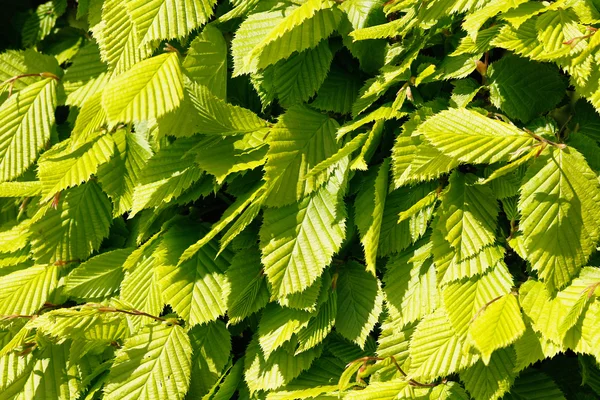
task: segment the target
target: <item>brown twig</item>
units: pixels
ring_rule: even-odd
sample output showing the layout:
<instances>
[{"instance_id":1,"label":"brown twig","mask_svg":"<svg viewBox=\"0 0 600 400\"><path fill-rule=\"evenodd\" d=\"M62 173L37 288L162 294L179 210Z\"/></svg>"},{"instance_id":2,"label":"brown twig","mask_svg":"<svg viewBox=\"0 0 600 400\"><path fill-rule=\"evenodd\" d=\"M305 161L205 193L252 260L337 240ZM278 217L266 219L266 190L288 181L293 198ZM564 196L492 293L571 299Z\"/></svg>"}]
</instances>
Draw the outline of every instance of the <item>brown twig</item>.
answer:
<instances>
[{"instance_id":1,"label":"brown twig","mask_svg":"<svg viewBox=\"0 0 600 400\"><path fill-rule=\"evenodd\" d=\"M14 84L18 79L21 79L27 77L34 77L51 78L57 81L61 80L55 74L48 72L44 72L40 73L35 73L23 74L15 76L1 83L0 86L5 86L3 85L9 84L8 98L12 95Z\"/></svg>"},{"instance_id":2,"label":"brown twig","mask_svg":"<svg viewBox=\"0 0 600 400\"><path fill-rule=\"evenodd\" d=\"M397 361L394 356L383 358L384 357L365 356L367 357L362 357L353 361L348 364L348 366L357 362L361 362L365 364L369 361L384 361L389 358L395 366L398 371L405 377L405 378L409 376L402 369ZM434 387L440 384L436 382L434 383L422 383L417 381L413 379L409 379L408 382L411 386L422 387Z\"/></svg>"},{"instance_id":3,"label":"brown twig","mask_svg":"<svg viewBox=\"0 0 600 400\"><path fill-rule=\"evenodd\" d=\"M113 312L122 313L135 316L143 316L162 322L167 322L167 319L166 319L152 315L142 311L136 310L128 310L120 309L113 307L108 307L102 306L104 307L98 307L97 310L101 312Z\"/></svg>"}]
</instances>

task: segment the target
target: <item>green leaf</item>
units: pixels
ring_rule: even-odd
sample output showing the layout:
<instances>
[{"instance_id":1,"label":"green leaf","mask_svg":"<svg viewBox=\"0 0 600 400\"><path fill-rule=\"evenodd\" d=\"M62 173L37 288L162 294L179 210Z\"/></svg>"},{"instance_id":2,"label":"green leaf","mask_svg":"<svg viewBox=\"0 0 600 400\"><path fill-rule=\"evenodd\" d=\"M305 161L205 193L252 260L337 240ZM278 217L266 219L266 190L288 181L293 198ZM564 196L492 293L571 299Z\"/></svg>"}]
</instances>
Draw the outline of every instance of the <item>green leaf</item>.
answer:
<instances>
[{"instance_id":1,"label":"green leaf","mask_svg":"<svg viewBox=\"0 0 600 400\"><path fill-rule=\"evenodd\" d=\"M192 150L196 155L196 163L207 172L215 177L218 184L223 183L231 174L256 168L266 163L266 155L269 148L266 142L269 132L265 130L258 130L258 131L240 136L232 136L223 138L219 136L205 136Z\"/></svg>"},{"instance_id":2,"label":"green leaf","mask_svg":"<svg viewBox=\"0 0 600 400\"><path fill-rule=\"evenodd\" d=\"M59 309L50 311L31 321L28 327L55 339L59 343L63 343L72 338L75 342L80 339L88 341L102 341L119 340L130 334L124 319L120 314L101 313L98 309L93 307L83 306L80 310L68 309ZM104 328L108 328L109 335L98 335ZM91 346L84 350L91 350Z\"/></svg>"},{"instance_id":3,"label":"green leaf","mask_svg":"<svg viewBox=\"0 0 600 400\"><path fill-rule=\"evenodd\" d=\"M367 337L377 322L382 309L383 296L378 280L371 274L364 269L364 266L355 262L350 262L345 264L341 270L336 284L338 301L337 307L338 311L335 324L337 332L349 340L355 342L363 349Z\"/></svg>"},{"instance_id":4,"label":"green leaf","mask_svg":"<svg viewBox=\"0 0 600 400\"><path fill-rule=\"evenodd\" d=\"M69 149L69 143L62 143L48 151L44 153L38 163L39 169L38 173L42 186L42 201L50 200L55 194L86 181L94 174L98 171L98 167L108 161L113 155L115 148L115 144L111 135L102 135L89 142L81 145L74 149Z\"/></svg>"},{"instance_id":5,"label":"green leaf","mask_svg":"<svg viewBox=\"0 0 600 400\"><path fill-rule=\"evenodd\" d=\"M465 175L455 172L450 177L450 186L443 195L438 215L438 219L434 226L438 229L445 239L456 252L460 260L468 258L480 252L484 247L494 244L496 223L498 212L498 205L491 190L485 186L471 185L475 178L471 175Z\"/></svg>"},{"instance_id":6,"label":"green leaf","mask_svg":"<svg viewBox=\"0 0 600 400\"><path fill-rule=\"evenodd\" d=\"M488 118L477 112L464 109L451 109L435 115L427 119L417 130L416 134L422 134L437 149L445 155L459 160L465 163L491 163L499 161L508 161L516 154L534 144L534 138L510 124Z\"/></svg>"},{"instance_id":7,"label":"green leaf","mask_svg":"<svg viewBox=\"0 0 600 400\"><path fill-rule=\"evenodd\" d=\"M88 98L99 90L98 84L106 79L107 65L101 59L98 44L92 41L81 47L73 59L62 80L67 98L66 104L73 105L82 106Z\"/></svg>"},{"instance_id":8,"label":"green leaf","mask_svg":"<svg viewBox=\"0 0 600 400\"><path fill-rule=\"evenodd\" d=\"M101 128L106 122L106 113L102 105L102 100L103 88L100 88L83 101L80 111L75 121L75 125L71 134L71 149L86 143L101 135Z\"/></svg>"},{"instance_id":9,"label":"green leaf","mask_svg":"<svg viewBox=\"0 0 600 400\"><path fill-rule=\"evenodd\" d=\"M22 36L22 43L24 47L32 47L51 33L59 17L66 11L67 3L65 0L53 0L39 5L34 13L30 14L24 22L21 34Z\"/></svg>"},{"instance_id":10,"label":"green leaf","mask_svg":"<svg viewBox=\"0 0 600 400\"><path fill-rule=\"evenodd\" d=\"M226 275L231 287L227 300L228 317L231 324L237 324L247 317L265 307L269 300L269 292L266 279L262 272L262 267L260 259L260 253L257 249L251 248L239 252L234 256L231 262L231 266L226 270Z\"/></svg>"},{"instance_id":11,"label":"green leaf","mask_svg":"<svg viewBox=\"0 0 600 400\"><path fill-rule=\"evenodd\" d=\"M241 382L243 377L244 358L240 358L235 364L225 378L220 386L218 390L212 400L228 400L232 398Z\"/></svg>"},{"instance_id":12,"label":"green leaf","mask_svg":"<svg viewBox=\"0 0 600 400\"><path fill-rule=\"evenodd\" d=\"M371 122L375 122L395 118L401 118L404 114L398 112L392 108L391 104L387 103L381 107L361 117L356 117L351 121L350 121L337 130L336 138L339 140L345 135L358 129Z\"/></svg>"},{"instance_id":13,"label":"green leaf","mask_svg":"<svg viewBox=\"0 0 600 400\"><path fill-rule=\"evenodd\" d=\"M56 91L57 85L56 80L48 77L38 82L30 85L14 94L0 106L0 182L11 180L21 175L35 160L40 151L50 139L51 129L55 121L54 112L56 105Z\"/></svg>"},{"instance_id":14,"label":"green leaf","mask_svg":"<svg viewBox=\"0 0 600 400\"><path fill-rule=\"evenodd\" d=\"M546 150L529 168L522 187L518 207L522 217L519 226L522 232L528 260L549 288L561 288L567 285L585 263L598 242L599 232L600 209L598 203L600 196L596 174L590 169L585 160L577 151L571 148L560 149L552 147Z\"/></svg>"},{"instance_id":15,"label":"green leaf","mask_svg":"<svg viewBox=\"0 0 600 400\"><path fill-rule=\"evenodd\" d=\"M433 400L466 400L470 398L465 391L458 383L450 381L450 382L443 383L434 387L432 390L429 398Z\"/></svg>"},{"instance_id":16,"label":"green leaf","mask_svg":"<svg viewBox=\"0 0 600 400\"><path fill-rule=\"evenodd\" d=\"M75 399L79 388L79 373L76 367L68 364L69 354L69 346L65 344L61 345L53 345L44 340L44 348L33 357L29 357L25 360L20 362L16 360L6 360L8 365L12 364L16 366L15 371L18 375L5 387L0 387L0 400L11 399L27 394L31 398L43 398L47 396L54 398Z\"/></svg>"},{"instance_id":17,"label":"green leaf","mask_svg":"<svg viewBox=\"0 0 600 400\"><path fill-rule=\"evenodd\" d=\"M227 308L227 296L231 288L224 272L230 264L231 252L225 251L217 257L218 247L214 240L204 246L191 258L184 261L179 261L183 251L201 235L206 233L206 229L190 224L179 224L169 229L164 236L160 245L165 254L158 272L161 290L165 301L191 326L213 321L226 312Z\"/></svg>"},{"instance_id":18,"label":"green leaf","mask_svg":"<svg viewBox=\"0 0 600 400\"><path fill-rule=\"evenodd\" d=\"M63 73L55 57L40 53L33 49L28 49L24 51L9 50L0 54L0 81L5 82L17 76L22 76L20 79L15 80L12 84L13 93L23 89L30 85L39 81L38 73L49 72L59 76ZM6 89L6 84L0 89L0 93ZM30 74L32 76L23 76Z\"/></svg>"},{"instance_id":19,"label":"green leaf","mask_svg":"<svg viewBox=\"0 0 600 400\"><path fill-rule=\"evenodd\" d=\"M510 392L503 398L507 400L534 400L551 399L562 400L566 398L556 383L545 374L533 369L528 369L521 374L515 381L515 383Z\"/></svg>"},{"instance_id":20,"label":"green leaf","mask_svg":"<svg viewBox=\"0 0 600 400\"><path fill-rule=\"evenodd\" d=\"M510 293L513 284L512 277L505 266L499 263L496 267L486 272L480 277L473 277L467 280L454 282L447 285L442 291L444 303L453 305L447 310L449 319L456 334L460 336L466 335L472 320L488 302L490 302L496 298Z\"/></svg>"},{"instance_id":21,"label":"green leaf","mask_svg":"<svg viewBox=\"0 0 600 400\"><path fill-rule=\"evenodd\" d=\"M384 210L380 236L380 242L378 248L379 256L384 256L403 251L405 249L425 234L425 230L432 216L433 211L433 207L427 207L415 214L410 219L399 222L397 217L400 213L409 209L416 203L423 198L434 188L433 184L426 183L413 186L406 186L388 193Z\"/></svg>"},{"instance_id":22,"label":"green leaf","mask_svg":"<svg viewBox=\"0 0 600 400\"><path fill-rule=\"evenodd\" d=\"M520 287L519 294L520 304L525 314L530 319L532 327L535 331L541 333L544 338L552 341L556 344L561 344L562 342L558 329L566 314L566 309L562 305L561 301L551 297L546 286L542 282L533 280L527 282Z\"/></svg>"},{"instance_id":23,"label":"green leaf","mask_svg":"<svg viewBox=\"0 0 600 400\"><path fill-rule=\"evenodd\" d=\"M500 13L504 13L528 1L529 0L512 0L508 1L504 0L493 0L478 10L468 15L463 22L463 29L475 40L481 27L486 23L486 21Z\"/></svg>"},{"instance_id":24,"label":"green leaf","mask_svg":"<svg viewBox=\"0 0 600 400\"><path fill-rule=\"evenodd\" d=\"M157 315L162 311L164 303L163 297L159 282L158 268L160 264L162 254L158 252L158 246L160 242L158 236L154 236L141 246L131 253L127 259L123 264L124 277L121 282L120 293L120 298L132 305L135 309L146 312L152 315Z\"/></svg>"},{"instance_id":25,"label":"green leaf","mask_svg":"<svg viewBox=\"0 0 600 400\"><path fill-rule=\"evenodd\" d=\"M321 304L317 312L308 323L306 327L301 330L298 335L299 346L295 354L297 354L315 347L323 342L334 326L337 314L337 291L327 286L323 286L321 290L321 296L327 295L325 302Z\"/></svg>"},{"instance_id":26,"label":"green leaf","mask_svg":"<svg viewBox=\"0 0 600 400\"><path fill-rule=\"evenodd\" d=\"M338 251L344 238L345 226L345 214L337 209L338 196L341 190L339 182L334 176L328 184L300 202L280 208L266 209L264 213L264 221L260 231L260 243L262 255L262 262L273 293L280 297L303 291L315 281L330 262L334 253Z\"/></svg>"},{"instance_id":27,"label":"green leaf","mask_svg":"<svg viewBox=\"0 0 600 400\"><path fill-rule=\"evenodd\" d=\"M392 166L395 188L410 184L431 180L449 172L460 164L458 160L452 157L447 156L426 142L422 142L419 138L399 136L396 141L392 151L392 158L393 162Z\"/></svg>"},{"instance_id":28,"label":"green leaf","mask_svg":"<svg viewBox=\"0 0 600 400\"><path fill-rule=\"evenodd\" d=\"M188 388L191 369L191 361L192 349L189 338L181 326L164 322L147 325L142 331L126 340L122 348L117 351L115 361L110 370L104 392L104 396L107 400L116 399L151 399L162 398L183 399Z\"/></svg>"},{"instance_id":29,"label":"green leaf","mask_svg":"<svg viewBox=\"0 0 600 400\"><path fill-rule=\"evenodd\" d=\"M139 177L132 195L132 200L130 217L134 216L143 209L157 207L179 197L186 190L202 177L203 172L193 164L194 155L187 152L196 141L192 139L182 138L163 148L151 157L143 169L136 173ZM132 171L138 167L132 164ZM144 158L148 155L144 154Z\"/></svg>"},{"instance_id":30,"label":"green leaf","mask_svg":"<svg viewBox=\"0 0 600 400\"><path fill-rule=\"evenodd\" d=\"M329 111L341 114L349 114L360 89L361 81L355 74L348 73L340 68L333 65L319 89L314 100L309 104L313 107L322 110Z\"/></svg>"},{"instance_id":31,"label":"green leaf","mask_svg":"<svg viewBox=\"0 0 600 400\"><path fill-rule=\"evenodd\" d=\"M389 159L386 159L378 168L373 170L366 178L363 182L363 186L357 196L355 204L355 219L360 235L365 255L367 270L375 276L376 268L376 259L378 251L378 247L387 191L388 191Z\"/></svg>"},{"instance_id":32,"label":"green leaf","mask_svg":"<svg viewBox=\"0 0 600 400\"><path fill-rule=\"evenodd\" d=\"M361 390L350 391L344 398L351 400L393 400L401 397L401 392L408 387L409 383L407 380L401 379L387 382L376 382Z\"/></svg>"},{"instance_id":33,"label":"green leaf","mask_svg":"<svg viewBox=\"0 0 600 400\"><path fill-rule=\"evenodd\" d=\"M321 40L327 38L336 28L340 21L340 13L335 7L333 1L323 1L309 0L300 6L293 6L285 10L278 10L261 12L252 15L241 24L232 43L232 51L234 62L234 76L257 71L288 57L295 52L300 52L317 46Z\"/></svg>"},{"instance_id":34,"label":"green leaf","mask_svg":"<svg viewBox=\"0 0 600 400\"><path fill-rule=\"evenodd\" d=\"M479 86L478 82L471 78L467 78L451 82L455 88L453 89L450 102L451 106L458 108L463 108L467 106L475 97L479 92L481 90L481 86Z\"/></svg>"},{"instance_id":35,"label":"green leaf","mask_svg":"<svg viewBox=\"0 0 600 400\"><path fill-rule=\"evenodd\" d=\"M544 51L544 57L554 59L568 54L572 52L574 53L581 49L583 44L575 42L575 46L569 46L568 41L582 35L578 28L578 20L577 16L573 10L565 9L558 9L556 10L550 10L540 15L536 20L536 28L538 36L538 40L542 43Z\"/></svg>"},{"instance_id":36,"label":"green leaf","mask_svg":"<svg viewBox=\"0 0 600 400\"><path fill-rule=\"evenodd\" d=\"M0 315L27 315L35 313L40 309L47 300L54 289L58 286L59 270L57 266L38 265L22 269L0 277Z\"/></svg>"},{"instance_id":37,"label":"green leaf","mask_svg":"<svg viewBox=\"0 0 600 400\"><path fill-rule=\"evenodd\" d=\"M32 235L31 247L34 257L38 263L51 262L67 263L85 259L94 251L98 249L103 238L107 236L112 219L110 202L97 184L92 181L69 190L60 196L56 209L49 204L39 210L35 221L30 228Z\"/></svg>"},{"instance_id":38,"label":"green leaf","mask_svg":"<svg viewBox=\"0 0 600 400\"><path fill-rule=\"evenodd\" d=\"M432 262L430 245L426 244L422 246L416 245L412 248L390 258L386 266L386 272L383 279L385 285L384 290L390 315L397 316L397 322L404 325L417 321L434 311L440 302L440 294L436 286L436 272Z\"/></svg>"},{"instance_id":39,"label":"green leaf","mask_svg":"<svg viewBox=\"0 0 600 400\"><path fill-rule=\"evenodd\" d=\"M189 333L193 351L190 389L187 395L188 397L195 396L198 398L207 393L219 378L224 368L229 360L231 349L231 339L230 334L225 325L222 321L217 321L194 327Z\"/></svg>"},{"instance_id":40,"label":"green leaf","mask_svg":"<svg viewBox=\"0 0 600 400\"><path fill-rule=\"evenodd\" d=\"M377 356L384 358L393 356L398 364L403 368L407 366L409 358L409 346L417 324L412 324L406 325L399 330L397 320L388 316L383 322L381 326L381 333L378 340ZM379 372L379 377L383 380L389 377L398 376L399 371L393 363Z\"/></svg>"},{"instance_id":41,"label":"green leaf","mask_svg":"<svg viewBox=\"0 0 600 400\"><path fill-rule=\"evenodd\" d=\"M33 197L41 195L42 187L41 182L37 181L19 181L17 182L4 182L0 183L0 189L1 197Z\"/></svg>"},{"instance_id":42,"label":"green leaf","mask_svg":"<svg viewBox=\"0 0 600 400\"><path fill-rule=\"evenodd\" d=\"M307 101L311 97L315 94L324 81L328 74L333 55L330 49L327 41L322 41L313 49L308 49L292 56L288 59L279 63L274 66L274 77L273 84L280 100L283 105L290 105Z\"/></svg>"},{"instance_id":43,"label":"green leaf","mask_svg":"<svg viewBox=\"0 0 600 400\"><path fill-rule=\"evenodd\" d=\"M594 296L595 291L600 281L600 269L589 267L584 267L578 277L572 281L570 285L558 293L556 297L568 311L561 323L558 329L558 333L563 336L576 324L583 313L586 306L590 303Z\"/></svg>"},{"instance_id":44,"label":"green leaf","mask_svg":"<svg viewBox=\"0 0 600 400\"><path fill-rule=\"evenodd\" d=\"M183 78L177 53L166 53L140 62L131 67L128 71L111 80L103 92L102 104L106 111L108 121L113 126L118 122L128 123L133 122L139 122L152 118L157 118L178 107L183 97Z\"/></svg>"},{"instance_id":45,"label":"green leaf","mask_svg":"<svg viewBox=\"0 0 600 400\"><path fill-rule=\"evenodd\" d=\"M205 134L232 135L236 135L254 132L266 127L267 123L258 117L251 111L237 106L230 105L213 94L203 85L193 84L188 92L195 110L197 114L194 119L198 132Z\"/></svg>"},{"instance_id":46,"label":"green leaf","mask_svg":"<svg viewBox=\"0 0 600 400\"><path fill-rule=\"evenodd\" d=\"M319 276L310 286L301 292L289 294L283 297L272 294L271 301L276 301L282 306L305 311L312 313L316 310L317 302L319 300L323 285L323 290L331 284L330 276L328 272L324 271L323 275Z\"/></svg>"},{"instance_id":47,"label":"green leaf","mask_svg":"<svg viewBox=\"0 0 600 400\"><path fill-rule=\"evenodd\" d=\"M515 371L519 372L536 363L546 358L555 356L561 349L560 346L555 345L548 340L543 338L541 334L537 333L528 325L525 332L513 345L517 356L515 366Z\"/></svg>"},{"instance_id":48,"label":"green leaf","mask_svg":"<svg viewBox=\"0 0 600 400\"><path fill-rule=\"evenodd\" d=\"M492 354L495 350L503 348L511 344L519 338L525 331L525 327L519 306L515 297L512 293L503 296L497 300L486 304L483 309L475 315L469 327L469 334L475 344L475 346L481 353L484 364L489 365Z\"/></svg>"},{"instance_id":49,"label":"green leaf","mask_svg":"<svg viewBox=\"0 0 600 400\"><path fill-rule=\"evenodd\" d=\"M365 143L362 147L360 153L352 161L350 165L351 170L368 170L368 164L373 156L381 141L383 135L384 127L384 120L379 120L374 123L372 128L369 132Z\"/></svg>"},{"instance_id":50,"label":"green leaf","mask_svg":"<svg viewBox=\"0 0 600 400\"><path fill-rule=\"evenodd\" d=\"M286 111L271 131L268 139L269 149L267 156L268 160L265 166L265 179L271 187L269 196L265 205L281 207L302 199L319 188L333 171L333 166L317 176L306 177L311 169L337 152L338 146L334 138L334 134L338 126L337 122L327 116L311 110L303 106L294 106Z\"/></svg>"},{"instance_id":51,"label":"green leaf","mask_svg":"<svg viewBox=\"0 0 600 400\"><path fill-rule=\"evenodd\" d=\"M594 358L590 356L579 356L579 360L582 370L582 385L586 385L592 388L597 395L600 391L600 375L597 364Z\"/></svg>"},{"instance_id":52,"label":"green leaf","mask_svg":"<svg viewBox=\"0 0 600 400\"><path fill-rule=\"evenodd\" d=\"M454 331L444 308L439 308L434 313L424 318L417 327L410 344L410 353L411 361L408 373L410 377L419 378L425 380L431 380L438 376L445 376L457 372L470 366L476 362L477 357L467 352L464 344Z\"/></svg>"},{"instance_id":53,"label":"green leaf","mask_svg":"<svg viewBox=\"0 0 600 400\"><path fill-rule=\"evenodd\" d=\"M309 312L283 307L272 303L265 307L261 317L258 329L258 341L265 357L268 359L272 353L288 341L303 328L307 326L311 316Z\"/></svg>"},{"instance_id":54,"label":"green leaf","mask_svg":"<svg viewBox=\"0 0 600 400\"><path fill-rule=\"evenodd\" d=\"M507 56L491 64L488 70L490 97L490 101L505 113L508 117L527 122L540 114L550 110L558 104L564 95L565 83L556 67L538 63L514 56ZM519 71L518 77L513 71Z\"/></svg>"},{"instance_id":55,"label":"green leaf","mask_svg":"<svg viewBox=\"0 0 600 400\"><path fill-rule=\"evenodd\" d=\"M119 289L123 276L123 270L122 265L134 249L120 249L98 255L90 259L75 269L67 276L65 284L65 289L70 296L81 299L90 300L103 298L112 295Z\"/></svg>"},{"instance_id":56,"label":"green leaf","mask_svg":"<svg viewBox=\"0 0 600 400\"><path fill-rule=\"evenodd\" d=\"M200 85L205 86L216 96L221 99L226 99L227 85L227 44L221 32L216 28L211 25L206 25L201 32L191 43L182 64L183 69L192 80Z\"/></svg>"},{"instance_id":57,"label":"green leaf","mask_svg":"<svg viewBox=\"0 0 600 400\"><path fill-rule=\"evenodd\" d=\"M235 202L228 207L221 217L221 219L212 226L210 231L201 239L185 250L181 257L181 261L184 261L190 258L200 249L214 238L249 206L255 201L260 201L264 193L264 187L262 181L244 194L238 197Z\"/></svg>"},{"instance_id":58,"label":"green leaf","mask_svg":"<svg viewBox=\"0 0 600 400\"><path fill-rule=\"evenodd\" d=\"M474 41L471 36L466 36L462 38L460 43L456 50L449 55L456 56L466 54L480 54L489 51L494 47L490 45L490 42L499 32L502 26L501 23L497 25L493 25L486 29L483 29L477 33L477 37Z\"/></svg>"},{"instance_id":59,"label":"green leaf","mask_svg":"<svg viewBox=\"0 0 600 400\"><path fill-rule=\"evenodd\" d=\"M92 32L97 41L100 48L101 57L109 66L109 71L113 71L117 74L121 74L129 69L135 64L148 57L152 54L152 46L148 44L142 44L139 40L136 28L127 9L120 0L106 0L101 7L102 12L101 23L95 26Z\"/></svg>"},{"instance_id":60,"label":"green leaf","mask_svg":"<svg viewBox=\"0 0 600 400\"><path fill-rule=\"evenodd\" d=\"M512 370L514 369L515 357L514 350L510 348L506 348L494 352L486 365L481 359L468 369L460 373L461 380L466 384L464 385L474 399L486 399L493 400L503 398L502 396L509 391L515 379L516 373Z\"/></svg>"},{"instance_id":61,"label":"green leaf","mask_svg":"<svg viewBox=\"0 0 600 400\"><path fill-rule=\"evenodd\" d=\"M261 390L272 390L277 389L292 381L295 378L304 370L308 369L312 363L321 353L322 347L313 348L294 356L295 341L288 343L276 351L267 359L264 356L260 349L256 336L250 343L246 351L245 362L245 370L244 374L246 383L252 393Z\"/></svg>"},{"instance_id":62,"label":"green leaf","mask_svg":"<svg viewBox=\"0 0 600 400\"><path fill-rule=\"evenodd\" d=\"M107 163L99 167L97 174L98 178L103 190L111 199L113 203L113 215L118 216L132 209L133 203L134 186L140 181L143 168L152 155L152 151L145 137L141 134L137 132L127 132L124 130L119 130L112 136L115 143L115 153L112 159Z\"/></svg>"},{"instance_id":63,"label":"green leaf","mask_svg":"<svg viewBox=\"0 0 600 400\"><path fill-rule=\"evenodd\" d=\"M275 391L268 394L267 400L293 400L298 399L319 398L321 394L327 397L330 392L337 390L337 385L333 384L339 377L343 371L344 365L342 361L334 357L328 356L323 356L316 360L311 367L280 390Z\"/></svg>"},{"instance_id":64,"label":"green leaf","mask_svg":"<svg viewBox=\"0 0 600 400\"><path fill-rule=\"evenodd\" d=\"M317 176L323 172L334 166L345 158L364 145L368 137L369 134L363 133L358 135L354 139L350 140L334 154L325 160L321 161L320 163L313 167L305 177L306 178Z\"/></svg>"},{"instance_id":65,"label":"green leaf","mask_svg":"<svg viewBox=\"0 0 600 400\"><path fill-rule=\"evenodd\" d=\"M138 39L140 43L147 43L158 40L180 38L186 36L189 32L205 23L211 17L216 0L203 0L199 1L179 0L153 0L149 1L141 0L134 0L127 3L127 10L130 15L138 35Z\"/></svg>"}]
</instances>

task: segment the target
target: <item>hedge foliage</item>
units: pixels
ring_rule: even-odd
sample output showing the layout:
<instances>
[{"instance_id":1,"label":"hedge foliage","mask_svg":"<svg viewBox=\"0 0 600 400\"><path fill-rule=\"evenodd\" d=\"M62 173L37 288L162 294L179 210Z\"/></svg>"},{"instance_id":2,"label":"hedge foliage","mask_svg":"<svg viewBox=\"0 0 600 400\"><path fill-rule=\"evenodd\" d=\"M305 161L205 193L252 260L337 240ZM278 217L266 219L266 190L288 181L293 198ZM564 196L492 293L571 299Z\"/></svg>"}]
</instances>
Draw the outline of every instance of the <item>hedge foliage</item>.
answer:
<instances>
[{"instance_id":1,"label":"hedge foliage","mask_svg":"<svg viewBox=\"0 0 600 400\"><path fill-rule=\"evenodd\" d=\"M56 0L10 6L0 57L0 313L0 400L11 399L417 399L597 399L600 394L600 183L600 2L596 0L427 0Z\"/></svg>"}]
</instances>

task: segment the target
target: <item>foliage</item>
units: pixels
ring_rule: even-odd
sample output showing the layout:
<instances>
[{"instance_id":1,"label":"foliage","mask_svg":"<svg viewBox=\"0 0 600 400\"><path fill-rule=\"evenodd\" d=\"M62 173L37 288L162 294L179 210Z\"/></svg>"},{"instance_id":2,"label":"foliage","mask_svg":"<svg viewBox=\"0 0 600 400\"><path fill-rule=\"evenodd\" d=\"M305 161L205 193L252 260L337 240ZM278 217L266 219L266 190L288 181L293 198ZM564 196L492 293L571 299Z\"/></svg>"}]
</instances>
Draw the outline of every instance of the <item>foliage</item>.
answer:
<instances>
[{"instance_id":1,"label":"foliage","mask_svg":"<svg viewBox=\"0 0 600 400\"><path fill-rule=\"evenodd\" d=\"M441 399L592 399L600 397L600 32L600 2L593 0L388 0L31 0L7 5L10 22L1 23L0 91L0 400L17 399Z\"/></svg>"}]
</instances>

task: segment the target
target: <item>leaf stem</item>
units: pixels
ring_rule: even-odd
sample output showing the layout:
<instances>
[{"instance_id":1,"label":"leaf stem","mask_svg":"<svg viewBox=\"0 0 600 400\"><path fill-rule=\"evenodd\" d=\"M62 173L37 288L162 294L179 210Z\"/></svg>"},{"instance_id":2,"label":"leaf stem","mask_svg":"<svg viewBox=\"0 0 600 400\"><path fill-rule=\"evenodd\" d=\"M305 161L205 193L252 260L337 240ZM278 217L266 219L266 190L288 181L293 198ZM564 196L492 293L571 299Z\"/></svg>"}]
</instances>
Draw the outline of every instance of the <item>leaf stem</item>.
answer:
<instances>
[{"instance_id":1,"label":"leaf stem","mask_svg":"<svg viewBox=\"0 0 600 400\"><path fill-rule=\"evenodd\" d=\"M14 86L14 83L19 79L27 77L34 77L51 78L57 81L61 80L60 79L59 77L52 73L48 72L44 72L40 73L35 73L23 74L15 76L1 83L0 86L5 86L3 85L9 84L8 98L12 95L12 94Z\"/></svg>"},{"instance_id":2,"label":"leaf stem","mask_svg":"<svg viewBox=\"0 0 600 400\"><path fill-rule=\"evenodd\" d=\"M360 362L365 363L365 364L369 361L384 361L389 358L403 377L407 378L408 376L404 370L402 369L394 356L384 357L365 356L367 357L362 357L353 361L348 364L348 366L355 363ZM411 386L424 387L434 387L439 385L440 383L437 382L433 383L422 383L417 381L413 379L409 379L408 382Z\"/></svg>"},{"instance_id":3,"label":"leaf stem","mask_svg":"<svg viewBox=\"0 0 600 400\"><path fill-rule=\"evenodd\" d=\"M167 322L167 319L155 316L139 310L126 310L113 307L108 307L102 306L104 307L99 307L96 309L100 312L113 312L122 313L135 316L144 316L152 319L156 321L165 322Z\"/></svg>"}]
</instances>

